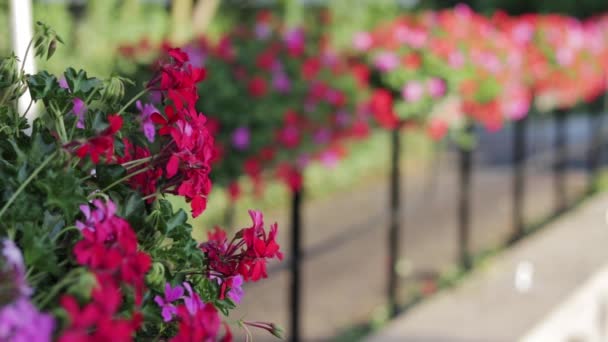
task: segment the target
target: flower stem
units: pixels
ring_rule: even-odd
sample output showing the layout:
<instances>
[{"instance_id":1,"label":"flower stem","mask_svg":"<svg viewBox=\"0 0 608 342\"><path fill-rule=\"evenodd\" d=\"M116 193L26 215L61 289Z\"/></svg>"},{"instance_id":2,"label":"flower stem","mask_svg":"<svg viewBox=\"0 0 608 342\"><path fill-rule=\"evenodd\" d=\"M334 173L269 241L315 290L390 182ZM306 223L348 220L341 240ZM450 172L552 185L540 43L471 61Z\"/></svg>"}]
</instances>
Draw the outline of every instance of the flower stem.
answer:
<instances>
[{"instance_id":1,"label":"flower stem","mask_svg":"<svg viewBox=\"0 0 608 342\"><path fill-rule=\"evenodd\" d=\"M26 61L29 54L29 51L31 47L34 40L34 37L32 37L32 38L29 42L25 52L25 54L23 57L23 59L20 70L20 74L23 73Z\"/></svg>"},{"instance_id":2,"label":"flower stem","mask_svg":"<svg viewBox=\"0 0 608 342\"><path fill-rule=\"evenodd\" d=\"M143 168L127 175L117 180L100 191L103 193L104 193L113 187L125 181L138 174L148 171L148 169L147 168Z\"/></svg>"},{"instance_id":3,"label":"flower stem","mask_svg":"<svg viewBox=\"0 0 608 342\"><path fill-rule=\"evenodd\" d=\"M54 152L46 158L18 188L0 210L0 218L21 193L25 188L44 168L57 154L57 152Z\"/></svg>"},{"instance_id":4,"label":"flower stem","mask_svg":"<svg viewBox=\"0 0 608 342\"><path fill-rule=\"evenodd\" d=\"M142 91L137 94L128 102L116 113L119 115L121 115L123 111L124 111L132 104L141 97L148 92L148 89L146 88L145 87Z\"/></svg>"}]
</instances>

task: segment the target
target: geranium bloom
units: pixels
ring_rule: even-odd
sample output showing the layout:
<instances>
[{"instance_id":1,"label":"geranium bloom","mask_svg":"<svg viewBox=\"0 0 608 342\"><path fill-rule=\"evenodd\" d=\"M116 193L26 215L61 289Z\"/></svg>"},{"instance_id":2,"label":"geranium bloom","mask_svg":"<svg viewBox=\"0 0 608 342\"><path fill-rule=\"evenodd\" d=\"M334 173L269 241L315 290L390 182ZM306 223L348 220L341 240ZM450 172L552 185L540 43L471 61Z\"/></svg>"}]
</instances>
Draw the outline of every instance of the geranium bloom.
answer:
<instances>
[{"instance_id":1,"label":"geranium bloom","mask_svg":"<svg viewBox=\"0 0 608 342\"><path fill-rule=\"evenodd\" d=\"M152 114L160 112L151 104L142 104L141 101L137 101L136 106L140 112L141 118L142 129L147 139L150 143L154 142L156 132L154 124L152 118Z\"/></svg>"},{"instance_id":2,"label":"geranium bloom","mask_svg":"<svg viewBox=\"0 0 608 342\"><path fill-rule=\"evenodd\" d=\"M109 127L97 136L89 139L78 147L75 152L78 157L82 159L89 154L93 163L96 164L99 162L101 156L105 157L106 161L112 160L114 155L114 134L121 129L123 122L122 116L117 115L109 115L108 117ZM67 145L77 144L77 143L72 143Z\"/></svg>"},{"instance_id":3,"label":"geranium bloom","mask_svg":"<svg viewBox=\"0 0 608 342\"><path fill-rule=\"evenodd\" d=\"M54 325L54 320L51 315L42 313L25 297L21 297L13 302L1 308L0 309L0 341L25 342L44 342L51 341L53 335Z\"/></svg>"},{"instance_id":4,"label":"geranium bloom","mask_svg":"<svg viewBox=\"0 0 608 342\"><path fill-rule=\"evenodd\" d=\"M432 78L427 81L427 88L429 92L429 93L432 97L437 98L441 97L445 95L446 89L446 82L440 78Z\"/></svg>"},{"instance_id":5,"label":"geranium bloom","mask_svg":"<svg viewBox=\"0 0 608 342\"><path fill-rule=\"evenodd\" d=\"M209 261L208 272L209 276L225 280L240 274L247 281L255 281L266 277L266 265L267 259L277 258L282 261L283 256L276 241L277 227L276 223L272 225L268 234L264 230L263 216L261 212L250 210L249 213L254 224L249 228L242 229L232 241L228 242L223 234L210 234L207 242L201 244L201 248L205 253Z\"/></svg>"},{"instance_id":6,"label":"geranium bloom","mask_svg":"<svg viewBox=\"0 0 608 342\"><path fill-rule=\"evenodd\" d=\"M424 95L425 90L424 86L421 82L417 81L411 81L406 83L402 89L402 95L405 100L409 102L415 102L421 100Z\"/></svg>"},{"instance_id":7,"label":"geranium bloom","mask_svg":"<svg viewBox=\"0 0 608 342\"><path fill-rule=\"evenodd\" d=\"M81 231L83 239L77 242L73 250L77 262L81 265L86 266L96 273L103 276L105 280L110 281L116 286L123 282L134 287L137 303L139 303L144 289L144 277L151 265L150 256L143 252L137 250L137 238L127 221L119 217L106 215L103 219L97 221L92 229L85 229Z\"/></svg>"},{"instance_id":8,"label":"geranium bloom","mask_svg":"<svg viewBox=\"0 0 608 342\"><path fill-rule=\"evenodd\" d=\"M1 245L1 254L3 259L0 269L0 280L9 280L9 284L1 283L0 285L5 291L4 295L8 294L10 297L14 298L17 296L29 296L32 294L32 290L28 285L26 281L26 269L21 251L11 239L3 239ZM10 288L16 289L16 293L11 293Z\"/></svg>"},{"instance_id":9,"label":"geranium bloom","mask_svg":"<svg viewBox=\"0 0 608 342\"><path fill-rule=\"evenodd\" d=\"M283 38L290 56L297 57L301 55L304 51L305 47L305 34L303 28L296 28L288 30L285 34Z\"/></svg>"},{"instance_id":10,"label":"geranium bloom","mask_svg":"<svg viewBox=\"0 0 608 342\"><path fill-rule=\"evenodd\" d=\"M139 326L140 319L136 313L131 320L121 317L115 317L119 309L122 302L122 295L120 289L110 284L100 282L98 287L93 290L91 297L91 302L81 307L73 296L63 296L60 300L61 305L68 314L70 321L68 327L64 330L59 338L58 342L119 341L131 341L135 331Z\"/></svg>"},{"instance_id":11,"label":"geranium bloom","mask_svg":"<svg viewBox=\"0 0 608 342\"><path fill-rule=\"evenodd\" d=\"M384 127L390 129L397 128L399 121L396 115L393 110L393 102L392 97L389 91L382 89L377 89L372 95L370 104L371 110L379 124Z\"/></svg>"},{"instance_id":12,"label":"geranium bloom","mask_svg":"<svg viewBox=\"0 0 608 342\"><path fill-rule=\"evenodd\" d=\"M106 202L99 199L95 199L92 203L96 209L91 211L89 204L83 204L79 207L81 211L85 218L84 222L80 221L76 221L75 226L80 230L88 229L94 231L96 225L100 223L104 220L110 218L114 216L116 212L116 205L110 201Z\"/></svg>"},{"instance_id":13,"label":"geranium bloom","mask_svg":"<svg viewBox=\"0 0 608 342\"><path fill-rule=\"evenodd\" d=\"M244 281L242 275L237 275L226 280L226 285L229 289L227 296L229 298L235 303L238 304L241 302L244 295L244 291L242 287L243 281Z\"/></svg>"},{"instance_id":14,"label":"geranium bloom","mask_svg":"<svg viewBox=\"0 0 608 342\"><path fill-rule=\"evenodd\" d=\"M238 128L233 132L232 137L232 144L236 150L244 150L248 148L250 143L250 131L248 127L244 126Z\"/></svg>"},{"instance_id":15,"label":"geranium bloom","mask_svg":"<svg viewBox=\"0 0 608 342\"><path fill-rule=\"evenodd\" d=\"M353 41L353 45L356 50L361 51L368 51L371 46L373 42L370 34L366 32L359 32L354 35Z\"/></svg>"},{"instance_id":16,"label":"geranium bloom","mask_svg":"<svg viewBox=\"0 0 608 342\"><path fill-rule=\"evenodd\" d=\"M291 82L289 78L285 72L281 71L274 71L273 74L272 81L272 85L275 90L280 93L286 93L290 91L291 87Z\"/></svg>"},{"instance_id":17,"label":"geranium bloom","mask_svg":"<svg viewBox=\"0 0 608 342\"><path fill-rule=\"evenodd\" d=\"M156 160L166 162L163 168L170 187L162 189L168 192L182 196L191 204L193 217L200 215L206 207L206 198L211 189L211 183L209 176L211 169L211 162L215 154L214 140L207 127L207 119L203 114L196 111L195 106L198 96L197 83L203 80L205 76L205 71L186 64L189 57L178 49L169 49L168 53L172 58L170 62L162 65L160 74L150 83L150 87L158 87L170 101L165 107L166 118L158 113L153 114L151 118L155 124L160 125L159 133L166 141L166 146Z\"/></svg>"},{"instance_id":18,"label":"geranium bloom","mask_svg":"<svg viewBox=\"0 0 608 342\"><path fill-rule=\"evenodd\" d=\"M85 104L82 100L78 98L75 98L71 101L73 102L73 106L72 110L77 119L77 122L76 127L80 129L84 129L85 127L85 114L87 110L87 108Z\"/></svg>"},{"instance_id":19,"label":"geranium bloom","mask_svg":"<svg viewBox=\"0 0 608 342\"><path fill-rule=\"evenodd\" d=\"M184 290L181 286L171 287L171 284L167 283L166 282L165 287L164 297L159 296L155 296L154 300L162 310L162 316L164 321L168 322L172 320L173 316L177 314L177 309L172 303L182 298Z\"/></svg>"},{"instance_id":20,"label":"geranium bloom","mask_svg":"<svg viewBox=\"0 0 608 342\"><path fill-rule=\"evenodd\" d=\"M375 67L379 70L383 72L388 72L394 69L399 65L399 61L397 55L391 52L381 52L375 57L374 62Z\"/></svg>"},{"instance_id":21,"label":"geranium bloom","mask_svg":"<svg viewBox=\"0 0 608 342\"><path fill-rule=\"evenodd\" d=\"M257 76L255 77L249 81L248 86L248 90L251 96L256 97L261 97L265 95L267 91L266 81L261 77Z\"/></svg>"}]
</instances>

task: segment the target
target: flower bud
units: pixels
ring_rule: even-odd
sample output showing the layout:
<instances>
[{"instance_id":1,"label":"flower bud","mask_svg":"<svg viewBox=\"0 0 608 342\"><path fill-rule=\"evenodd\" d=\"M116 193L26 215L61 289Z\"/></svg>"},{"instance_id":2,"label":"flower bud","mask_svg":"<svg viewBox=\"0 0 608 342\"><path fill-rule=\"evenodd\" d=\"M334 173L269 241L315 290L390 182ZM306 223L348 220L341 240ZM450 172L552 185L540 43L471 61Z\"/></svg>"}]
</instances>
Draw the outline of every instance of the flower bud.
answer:
<instances>
[{"instance_id":1,"label":"flower bud","mask_svg":"<svg viewBox=\"0 0 608 342\"><path fill-rule=\"evenodd\" d=\"M123 78L117 76L113 76L104 82L104 87L101 92L102 96L102 101L109 103L114 104L120 101L124 96L125 91L124 80Z\"/></svg>"},{"instance_id":2,"label":"flower bud","mask_svg":"<svg viewBox=\"0 0 608 342\"><path fill-rule=\"evenodd\" d=\"M9 57L3 58L0 62L0 88L6 88L14 84L18 81L19 77L19 66L17 57L14 54Z\"/></svg>"},{"instance_id":3,"label":"flower bud","mask_svg":"<svg viewBox=\"0 0 608 342\"><path fill-rule=\"evenodd\" d=\"M154 288L162 288L165 283L165 269L163 264L158 262L154 262L151 269L146 276L146 280L149 285Z\"/></svg>"}]
</instances>

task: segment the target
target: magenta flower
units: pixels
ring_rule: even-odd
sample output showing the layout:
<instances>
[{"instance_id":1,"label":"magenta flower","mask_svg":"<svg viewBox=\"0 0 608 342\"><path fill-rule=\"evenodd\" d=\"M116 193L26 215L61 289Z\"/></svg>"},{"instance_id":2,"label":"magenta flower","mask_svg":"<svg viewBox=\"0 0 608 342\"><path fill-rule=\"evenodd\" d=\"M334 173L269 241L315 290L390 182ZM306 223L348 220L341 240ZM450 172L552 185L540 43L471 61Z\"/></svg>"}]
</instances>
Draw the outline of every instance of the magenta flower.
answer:
<instances>
[{"instance_id":1,"label":"magenta flower","mask_svg":"<svg viewBox=\"0 0 608 342\"><path fill-rule=\"evenodd\" d=\"M60 87L64 89L69 89L69 86L66 79L64 78L66 77L61 77L58 81Z\"/></svg>"},{"instance_id":2,"label":"magenta flower","mask_svg":"<svg viewBox=\"0 0 608 342\"><path fill-rule=\"evenodd\" d=\"M227 297L231 299L234 303L238 304L241 302L244 295L244 291L242 287L243 283L243 277L240 275L236 275L228 280L228 285L230 288L229 293L228 291Z\"/></svg>"},{"instance_id":3,"label":"magenta flower","mask_svg":"<svg viewBox=\"0 0 608 342\"><path fill-rule=\"evenodd\" d=\"M232 135L232 143L235 149L242 151L248 148L250 144L250 132L249 128L245 126L241 126L234 131Z\"/></svg>"},{"instance_id":4,"label":"magenta flower","mask_svg":"<svg viewBox=\"0 0 608 342\"><path fill-rule=\"evenodd\" d=\"M258 40L265 40L270 37L271 33L272 33L270 25L266 23L259 23L257 24L256 24L254 29L255 35Z\"/></svg>"},{"instance_id":5,"label":"magenta flower","mask_svg":"<svg viewBox=\"0 0 608 342\"><path fill-rule=\"evenodd\" d=\"M162 310L162 316L164 321L168 322L172 320L173 316L177 314L177 309L172 303L182 298L184 290L181 286L177 285L176 287L172 288L170 284L166 282L164 294L164 298L160 296L155 296L154 300L157 304Z\"/></svg>"},{"instance_id":6,"label":"magenta flower","mask_svg":"<svg viewBox=\"0 0 608 342\"><path fill-rule=\"evenodd\" d=\"M465 62L465 59L462 53L458 51L454 51L449 54L448 58L448 62L450 66L457 69L463 66Z\"/></svg>"},{"instance_id":7,"label":"magenta flower","mask_svg":"<svg viewBox=\"0 0 608 342\"><path fill-rule=\"evenodd\" d=\"M434 98L439 98L445 95L446 91L446 83L443 79L439 78L432 78L427 81L427 88L430 95Z\"/></svg>"},{"instance_id":8,"label":"magenta flower","mask_svg":"<svg viewBox=\"0 0 608 342\"><path fill-rule=\"evenodd\" d=\"M418 81L411 81L406 84L402 89L402 95L405 100L409 102L415 102L419 100L423 97L425 91L424 87L422 83Z\"/></svg>"},{"instance_id":9,"label":"magenta flower","mask_svg":"<svg viewBox=\"0 0 608 342\"><path fill-rule=\"evenodd\" d=\"M52 335L54 328L54 321L51 315L42 313L25 297L23 297L0 309L0 341L25 342L42 342L51 341Z\"/></svg>"},{"instance_id":10,"label":"magenta flower","mask_svg":"<svg viewBox=\"0 0 608 342\"><path fill-rule=\"evenodd\" d=\"M286 93L290 91L291 89L291 82L287 75L287 74L280 70L278 71L273 72L272 85L275 90L280 93Z\"/></svg>"},{"instance_id":11,"label":"magenta flower","mask_svg":"<svg viewBox=\"0 0 608 342\"><path fill-rule=\"evenodd\" d=\"M320 145L325 144L330 140L331 136L330 130L326 128L320 128L319 130L315 132L313 136L313 140L315 143Z\"/></svg>"},{"instance_id":12,"label":"magenta flower","mask_svg":"<svg viewBox=\"0 0 608 342\"><path fill-rule=\"evenodd\" d=\"M204 50L198 47L193 45L190 45L183 48L183 51L187 54L189 59L188 63L193 66L197 68L199 68L203 67L206 61L207 55Z\"/></svg>"},{"instance_id":13,"label":"magenta flower","mask_svg":"<svg viewBox=\"0 0 608 342\"><path fill-rule=\"evenodd\" d=\"M143 104L139 101L137 101L136 106L140 112L141 115L142 129L147 139L150 143L154 142L156 131L154 124L151 118L154 113L159 113L158 109L151 104Z\"/></svg>"},{"instance_id":14,"label":"magenta flower","mask_svg":"<svg viewBox=\"0 0 608 342\"><path fill-rule=\"evenodd\" d=\"M4 259L4 266L0 270L1 274L6 271L10 274L9 279L15 284L13 284L17 289L20 296L28 296L32 294L32 290L27 283L25 277L26 271L22 253L12 240L6 239L2 241L2 255Z\"/></svg>"},{"instance_id":15,"label":"magenta flower","mask_svg":"<svg viewBox=\"0 0 608 342\"><path fill-rule=\"evenodd\" d=\"M81 231L88 229L94 231L97 224L101 222L110 217L114 216L116 212L116 205L111 201L104 201L97 199L92 202L96 209L91 211L89 204L84 204L80 205L80 209L85 217L85 221L83 222L78 220L75 224L77 228Z\"/></svg>"},{"instance_id":16,"label":"magenta flower","mask_svg":"<svg viewBox=\"0 0 608 342\"><path fill-rule=\"evenodd\" d=\"M198 294L194 292L190 284L184 281L183 285L187 292L188 292L189 296L183 296L184 303L188 311L191 315L194 315L199 309L203 308L204 304Z\"/></svg>"},{"instance_id":17,"label":"magenta flower","mask_svg":"<svg viewBox=\"0 0 608 342\"><path fill-rule=\"evenodd\" d=\"M339 161L339 157L338 156L334 151L330 150L325 150L320 156L320 160L323 165L329 168L335 167Z\"/></svg>"},{"instance_id":18,"label":"magenta flower","mask_svg":"<svg viewBox=\"0 0 608 342\"><path fill-rule=\"evenodd\" d=\"M373 43L372 38L370 34L366 32L359 32L354 35L353 40L353 46L356 50L364 52L365 51L369 50Z\"/></svg>"},{"instance_id":19,"label":"magenta flower","mask_svg":"<svg viewBox=\"0 0 608 342\"><path fill-rule=\"evenodd\" d=\"M290 54L298 56L304 51L305 43L305 34L303 28L295 28L287 31L284 36L283 39L287 47L290 52Z\"/></svg>"},{"instance_id":20,"label":"magenta flower","mask_svg":"<svg viewBox=\"0 0 608 342\"><path fill-rule=\"evenodd\" d=\"M76 127L80 129L84 129L85 128L84 121L85 123L85 118L84 116L87 110L87 108L85 104L82 100L78 98L75 98L72 100L73 104L73 108L72 110L74 114L77 118L77 122Z\"/></svg>"},{"instance_id":21,"label":"magenta flower","mask_svg":"<svg viewBox=\"0 0 608 342\"><path fill-rule=\"evenodd\" d=\"M343 127L345 127L349 125L351 121L351 117L350 113L344 110L340 110L338 111L337 111L335 115L336 115L335 119L337 124Z\"/></svg>"},{"instance_id":22,"label":"magenta flower","mask_svg":"<svg viewBox=\"0 0 608 342\"><path fill-rule=\"evenodd\" d=\"M381 52L376 56L374 60L374 64L376 68L383 72L387 72L393 70L398 66L399 62L397 55L391 52Z\"/></svg>"}]
</instances>

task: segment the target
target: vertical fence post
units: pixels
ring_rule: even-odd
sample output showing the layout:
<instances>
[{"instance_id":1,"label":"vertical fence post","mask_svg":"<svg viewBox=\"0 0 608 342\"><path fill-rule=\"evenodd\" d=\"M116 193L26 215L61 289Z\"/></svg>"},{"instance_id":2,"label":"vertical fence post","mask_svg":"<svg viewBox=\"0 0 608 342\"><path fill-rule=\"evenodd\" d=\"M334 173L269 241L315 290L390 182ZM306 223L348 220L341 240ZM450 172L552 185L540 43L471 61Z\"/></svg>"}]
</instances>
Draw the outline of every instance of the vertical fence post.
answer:
<instances>
[{"instance_id":1,"label":"vertical fence post","mask_svg":"<svg viewBox=\"0 0 608 342\"><path fill-rule=\"evenodd\" d=\"M290 330L292 342L299 342L301 338L300 330L301 302L301 236L302 218L301 214L302 204L302 188L292 192L291 233L291 278L290 301Z\"/></svg>"},{"instance_id":2,"label":"vertical fence post","mask_svg":"<svg viewBox=\"0 0 608 342\"><path fill-rule=\"evenodd\" d=\"M602 151L602 137L601 135L603 123L603 117L602 113L597 113L591 110L588 114L589 143L587 161L588 176L587 193L590 194L594 191L597 178L597 173L600 162L600 158Z\"/></svg>"},{"instance_id":3,"label":"vertical fence post","mask_svg":"<svg viewBox=\"0 0 608 342\"><path fill-rule=\"evenodd\" d=\"M394 128L391 132L390 172L389 192L390 210L390 222L388 238L388 281L387 292L389 309L389 313L392 318L397 312L397 299L398 277L396 268L399 256L399 252L401 213L400 188L401 187L400 166L400 154L401 150L400 137L400 128Z\"/></svg>"},{"instance_id":4,"label":"vertical fence post","mask_svg":"<svg viewBox=\"0 0 608 342\"><path fill-rule=\"evenodd\" d=\"M558 109L555 113L555 133L554 148L555 152L554 169L554 179L555 201L556 213L558 214L567 209L567 200L566 177L565 173L567 160L567 153L566 149L567 143L567 123L566 118L567 114L565 110Z\"/></svg>"},{"instance_id":5,"label":"vertical fence post","mask_svg":"<svg viewBox=\"0 0 608 342\"><path fill-rule=\"evenodd\" d=\"M458 237L459 259L461 267L467 270L472 267L469 245L470 240L471 208L471 195L472 163L472 147L461 147L459 149L459 177L458 212ZM466 128L466 133L472 135L474 131L473 123L468 122Z\"/></svg>"},{"instance_id":6,"label":"vertical fence post","mask_svg":"<svg viewBox=\"0 0 608 342\"><path fill-rule=\"evenodd\" d=\"M523 236L525 227L524 216L524 204L525 174L525 163L527 148L526 131L528 116L527 116L515 122L513 128L513 167L512 194L513 198L512 209L512 216L513 230L512 241L516 241Z\"/></svg>"}]
</instances>

